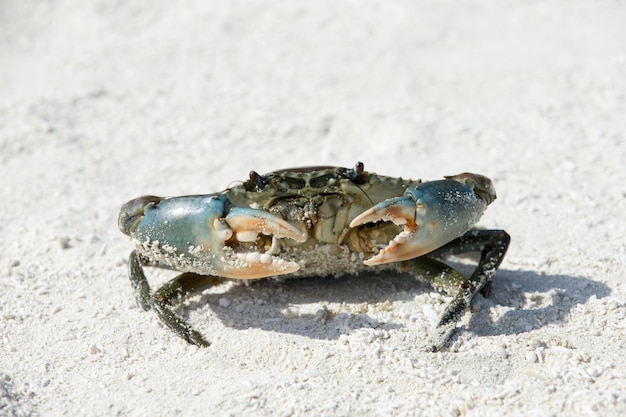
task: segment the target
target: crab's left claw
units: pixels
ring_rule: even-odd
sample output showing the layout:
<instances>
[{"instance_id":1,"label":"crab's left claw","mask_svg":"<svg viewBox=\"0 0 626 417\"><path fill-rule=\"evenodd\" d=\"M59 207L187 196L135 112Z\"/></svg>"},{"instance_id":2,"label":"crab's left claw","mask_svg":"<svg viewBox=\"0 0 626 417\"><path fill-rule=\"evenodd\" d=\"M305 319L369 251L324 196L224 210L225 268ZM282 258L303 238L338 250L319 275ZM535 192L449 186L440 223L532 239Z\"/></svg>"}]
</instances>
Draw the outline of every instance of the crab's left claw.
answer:
<instances>
[{"instance_id":1,"label":"crab's left claw","mask_svg":"<svg viewBox=\"0 0 626 417\"><path fill-rule=\"evenodd\" d=\"M401 232L374 256L364 261L368 266L411 259L428 253L440 247L466 232L482 215L488 204L496 198L492 183L488 178L474 174L465 173L451 177L446 177L446 180L428 182L407 188L403 197L390 198L372 207L352 220L349 226L353 228L367 223L388 222L404 226Z\"/></svg>"},{"instance_id":2,"label":"crab's left claw","mask_svg":"<svg viewBox=\"0 0 626 417\"><path fill-rule=\"evenodd\" d=\"M255 242L259 234L272 236L272 248L281 246L276 239L287 238L299 242L307 241L308 235L281 218L265 211L249 208L231 208L228 214L224 219L228 226L228 230L235 233L235 239L239 242ZM223 265L222 274L231 278L244 279L250 279L291 273L299 270L299 265L295 262L286 260L274 255L271 250L266 252L260 252L255 250L235 253L230 262Z\"/></svg>"},{"instance_id":3,"label":"crab's left claw","mask_svg":"<svg viewBox=\"0 0 626 417\"><path fill-rule=\"evenodd\" d=\"M308 235L278 216L262 210L247 208L231 208L225 219L229 226L236 234L237 240L241 242L250 241L254 241L259 233L266 235L271 235L282 238L288 238L299 242L303 242L307 240Z\"/></svg>"}]
</instances>

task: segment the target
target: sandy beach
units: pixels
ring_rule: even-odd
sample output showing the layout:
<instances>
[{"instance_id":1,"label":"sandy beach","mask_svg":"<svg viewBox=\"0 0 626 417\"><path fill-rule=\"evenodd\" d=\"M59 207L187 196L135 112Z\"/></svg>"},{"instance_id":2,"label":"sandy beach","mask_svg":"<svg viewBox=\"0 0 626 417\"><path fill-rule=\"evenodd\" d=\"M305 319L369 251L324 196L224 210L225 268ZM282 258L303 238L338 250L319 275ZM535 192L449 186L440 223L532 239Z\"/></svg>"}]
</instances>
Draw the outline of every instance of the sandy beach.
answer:
<instances>
[{"instance_id":1,"label":"sandy beach","mask_svg":"<svg viewBox=\"0 0 626 417\"><path fill-rule=\"evenodd\" d=\"M0 5L0 396L0 416L478 416L626 416L626 28L626 4L618 1L442 1L356 2L134 1L120 2L63 0L4 2ZM134 245L116 227L121 204L143 194L166 196L213 193L247 178L250 169L262 173L290 167L324 165L352 167L361 160L369 172L428 181L469 170L492 178L498 195L477 226L508 231L512 245L493 282L490 297L477 296L444 350L433 354L418 349L450 298L411 278L389 274L290 280L230 281L192 297L178 311L213 344L207 348L192 347L162 325L155 314L138 308L127 274L127 258ZM156 287L176 274L146 267L151 286Z\"/></svg>"}]
</instances>

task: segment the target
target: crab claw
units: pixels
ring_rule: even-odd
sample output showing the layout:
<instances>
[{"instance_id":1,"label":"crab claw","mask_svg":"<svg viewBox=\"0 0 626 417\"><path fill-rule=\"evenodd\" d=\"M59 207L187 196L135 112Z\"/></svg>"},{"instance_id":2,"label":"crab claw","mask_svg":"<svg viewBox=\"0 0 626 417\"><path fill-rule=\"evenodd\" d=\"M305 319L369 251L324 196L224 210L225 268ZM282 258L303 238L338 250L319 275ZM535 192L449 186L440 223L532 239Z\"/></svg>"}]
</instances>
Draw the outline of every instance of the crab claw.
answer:
<instances>
[{"instance_id":1,"label":"crab claw","mask_svg":"<svg viewBox=\"0 0 626 417\"><path fill-rule=\"evenodd\" d=\"M182 271L240 279L252 279L294 272L299 269L299 264L276 256L281 246L278 239L285 238L300 242L307 241L308 235L278 216L262 210L234 207L224 195L211 195L168 198L145 196L126 203L121 209L118 221L119 228L136 242L139 252L150 264ZM272 244L268 252L255 244L259 234L271 236Z\"/></svg>"},{"instance_id":2,"label":"crab claw","mask_svg":"<svg viewBox=\"0 0 626 417\"><path fill-rule=\"evenodd\" d=\"M249 208L231 208L225 219L232 230L235 231L237 240L244 242L254 241L259 233L266 235L272 235L279 238L288 238L299 242L303 242L307 240L307 234L303 232L280 217L265 211Z\"/></svg>"},{"instance_id":3,"label":"crab claw","mask_svg":"<svg viewBox=\"0 0 626 417\"><path fill-rule=\"evenodd\" d=\"M489 202L495 198L495 194L484 193L482 188L475 190L475 182L467 180L475 174L463 174L445 180L428 182L408 187L403 197L387 199L377 204L353 219L349 226L353 228L367 223L384 222L392 222L397 225L404 225L403 230L397 235L376 255L364 261L368 266L411 259L431 252L466 232L482 215ZM490 184L489 191L494 187ZM481 177L482 185L485 179Z\"/></svg>"},{"instance_id":4,"label":"crab claw","mask_svg":"<svg viewBox=\"0 0 626 417\"><path fill-rule=\"evenodd\" d=\"M228 215L224 219L230 230L234 231L236 240L240 242L255 242L259 234L272 235L272 248L279 247L278 238L286 238L301 242L307 241L308 235L278 216L272 214L265 211L248 208L231 208ZM299 263L285 260L273 255L273 249L266 252L255 251L245 252L237 252L230 255L231 261L223 264L222 275L230 278L243 279L251 279L296 272L299 268Z\"/></svg>"},{"instance_id":5,"label":"crab claw","mask_svg":"<svg viewBox=\"0 0 626 417\"><path fill-rule=\"evenodd\" d=\"M220 255L213 258L213 267L218 269L219 275L230 278L241 279L253 279L276 275L288 274L299 270L299 263L283 259L274 254L280 250L278 239L286 238L301 242L307 241L308 235L278 216L263 210L238 207L229 207L224 217L216 218L212 221L211 246L212 253ZM272 242L271 248L267 251L263 251L254 245L260 234L271 236ZM235 242L242 243L253 243L246 248L241 245L231 245Z\"/></svg>"},{"instance_id":6,"label":"crab claw","mask_svg":"<svg viewBox=\"0 0 626 417\"><path fill-rule=\"evenodd\" d=\"M390 241L386 247L373 257L363 262L368 265L373 265L403 260L415 257L421 255L423 251L417 250L414 243L420 239L415 239L418 228L416 221L417 210L424 210L423 205L415 201L409 197L397 197L388 199L372 207L352 220L350 224L352 228L368 223L373 223L381 221L386 222L392 222L397 225L404 225L403 230Z\"/></svg>"}]
</instances>

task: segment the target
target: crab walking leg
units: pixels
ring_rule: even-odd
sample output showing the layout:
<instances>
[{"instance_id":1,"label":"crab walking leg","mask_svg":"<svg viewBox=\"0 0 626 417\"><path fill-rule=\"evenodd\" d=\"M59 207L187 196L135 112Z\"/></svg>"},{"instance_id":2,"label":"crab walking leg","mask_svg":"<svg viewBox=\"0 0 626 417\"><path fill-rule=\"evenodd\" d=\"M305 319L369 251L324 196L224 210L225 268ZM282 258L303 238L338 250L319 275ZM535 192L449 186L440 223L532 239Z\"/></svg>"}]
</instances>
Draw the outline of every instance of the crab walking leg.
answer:
<instances>
[{"instance_id":1,"label":"crab walking leg","mask_svg":"<svg viewBox=\"0 0 626 417\"><path fill-rule=\"evenodd\" d=\"M479 263L470 278L466 278L451 267L429 257L431 256L400 262L400 271L411 273L428 281L435 287L452 288L458 288L457 292L442 314L438 322L431 333L426 350L438 351L445 345L455 329L457 323L463 315L474 297L479 291L483 291L490 285L492 278L503 259L510 242L510 236L502 230L470 230L462 236L454 240L433 253L434 256L439 256L476 251L480 251L481 255Z\"/></svg>"},{"instance_id":2,"label":"crab walking leg","mask_svg":"<svg viewBox=\"0 0 626 417\"><path fill-rule=\"evenodd\" d=\"M187 342L200 347L207 347L211 344L206 340L188 324L186 320L176 314L171 310L170 306L175 299L181 301L186 294L215 285L222 281L217 277L209 276L205 276L187 272L175 277L155 292L151 299L151 303L152 307L158 315L161 321Z\"/></svg>"},{"instance_id":3,"label":"crab walking leg","mask_svg":"<svg viewBox=\"0 0 626 417\"><path fill-rule=\"evenodd\" d=\"M481 252L481 257L479 263L470 280L479 285L475 292L480 291L482 295L488 296L492 282L492 278L503 259L510 243L510 235L503 230L487 230L471 229L463 235L429 254L429 257L439 258L462 253L475 252ZM488 271L482 275L478 272L482 269Z\"/></svg>"},{"instance_id":4,"label":"crab walking leg","mask_svg":"<svg viewBox=\"0 0 626 417\"><path fill-rule=\"evenodd\" d=\"M399 272L411 274L420 280L428 283L435 288L452 289L459 288L467 279L452 267L438 260L427 257L422 257L404 261L398 263Z\"/></svg>"},{"instance_id":5,"label":"crab walking leg","mask_svg":"<svg viewBox=\"0 0 626 417\"><path fill-rule=\"evenodd\" d=\"M434 287L453 291L458 289L454 299L449 304L437 323L430 332L429 337L423 349L427 351L438 351L442 349L454 331L457 321L461 317L465 307L463 306L460 314L454 318L448 317L447 313L450 309L450 306L455 303L460 293L463 286L467 286L468 279L462 275L452 267L437 260L425 256L398 263L398 271L404 273L408 273L414 276L419 280L430 284Z\"/></svg>"},{"instance_id":6,"label":"crab walking leg","mask_svg":"<svg viewBox=\"0 0 626 417\"><path fill-rule=\"evenodd\" d=\"M179 275L166 283L153 294L150 294L150 288L138 256L134 250L129 257L129 268L131 283L136 292L137 303L145 310L154 309L161 321L187 342L202 347L211 345L181 317L174 313L170 307L174 301L182 301L185 295L217 284L222 281L219 277L205 276L187 272Z\"/></svg>"},{"instance_id":7,"label":"crab walking leg","mask_svg":"<svg viewBox=\"0 0 626 417\"><path fill-rule=\"evenodd\" d=\"M138 305L142 307L145 312L151 309L150 298L150 288L138 255L136 250L133 250L129 257L128 263L129 275L131 282L131 287L133 288Z\"/></svg>"}]
</instances>

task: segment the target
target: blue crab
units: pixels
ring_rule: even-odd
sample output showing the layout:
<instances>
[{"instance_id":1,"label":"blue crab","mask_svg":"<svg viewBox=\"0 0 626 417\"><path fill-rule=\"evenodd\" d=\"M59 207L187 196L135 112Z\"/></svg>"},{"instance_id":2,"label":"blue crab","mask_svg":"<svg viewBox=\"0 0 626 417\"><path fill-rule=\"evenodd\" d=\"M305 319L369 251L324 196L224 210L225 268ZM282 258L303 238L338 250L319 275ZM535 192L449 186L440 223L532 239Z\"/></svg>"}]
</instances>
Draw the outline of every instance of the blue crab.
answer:
<instances>
[{"instance_id":1,"label":"blue crab","mask_svg":"<svg viewBox=\"0 0 626 417\"><path fill-rule=\"evenodd\" d=\"M129 274L138 302L145 310L154 309L161 320L187 342L200 346L208 346L209 342L171 309L171 305L180 301L188 294L216 284L223 278L244 280L286 275L294 277L357 274L361 272L391 270L408 273L454 295L431 333L429 349L437 350L444 346L475 294L487 289L508 248L510 237L504 230L477 230L472 228L496 196L492 181L481 175L465 173L430 182L407 180L366 172L360 161L354 168L316 167L281 170L262 175L252 171L246 181L218 193L167 198L152 196L139 197L124 204L117 220L121 231L131 237L136 246L129 259ZM468 279L439 260L446 255L480 251L480 260ZM142 266L152 266L183 272L152 294Z\"/></svg>"}]
</instances>

